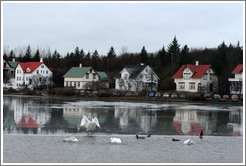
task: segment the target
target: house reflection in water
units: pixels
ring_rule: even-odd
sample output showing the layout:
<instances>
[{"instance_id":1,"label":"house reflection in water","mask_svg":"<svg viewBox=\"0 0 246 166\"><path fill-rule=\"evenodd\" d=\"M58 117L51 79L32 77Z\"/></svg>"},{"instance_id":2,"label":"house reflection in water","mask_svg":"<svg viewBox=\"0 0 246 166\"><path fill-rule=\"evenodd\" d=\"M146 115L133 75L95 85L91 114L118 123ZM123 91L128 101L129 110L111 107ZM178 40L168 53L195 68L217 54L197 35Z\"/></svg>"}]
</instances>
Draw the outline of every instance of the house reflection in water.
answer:
<instances>
[{"instance_id":1,"label":"house reflection in water","mask_svg":"<svg viewBox=\"0 0 246 166\"><path fill-rule=\"evenodd\" d=\"M229 122L227 124L228 128L232 128L232 130L231 135L234 136L238 136L243 135L243 130L241 129L243 129L242 125L241 121L242 123L242 109L236 109L238 110L231 111L229 115Z\"/></svg>"},{"instance_id":2,"label":"house reflection in water","mask_svg":"<svg viewBox=\"0 0 246 166\"><path fill-rule=\"evenodd\" d=\"M10 107L9 110L13 111L13 117L17 133L18 132L20 131L26 134L30 131L35 134L36 134L41 131L41 129L45 124L49 122L50 118L50 114L46 112L41 108L40 103L35 103L32 101L26 100L22 98L14 98L11 100L11 104L8 106Z\"/></svg>"}]
</instances>

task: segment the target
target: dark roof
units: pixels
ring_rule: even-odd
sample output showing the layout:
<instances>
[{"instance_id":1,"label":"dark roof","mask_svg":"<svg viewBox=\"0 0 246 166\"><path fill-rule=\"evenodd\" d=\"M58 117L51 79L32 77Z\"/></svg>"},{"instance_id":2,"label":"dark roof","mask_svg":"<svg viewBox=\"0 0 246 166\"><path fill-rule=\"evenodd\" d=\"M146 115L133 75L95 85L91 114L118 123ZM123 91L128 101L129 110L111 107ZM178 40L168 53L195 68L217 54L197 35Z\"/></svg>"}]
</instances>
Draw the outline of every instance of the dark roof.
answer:
<instances>
[{"instance_id":1,"label":"dark roof","mask_svg":"<svg viewBox=\"0 0 246 166\"><path fill-rule=\"evenodd\" d=\"M108 77L106 73L105 72L97 71L98 76L99 74L100 80L104 80L108 79Z\"/></svg>"},{"instance_id":2,"label":"dark roof","mask_svg":"<svg viewBox=\"0 0 246 166\"><path fill-rule=\"evenodd\" d=\"M145 69L147 65L137 65L135 66L126 66L125 69L129 72L130 76L129 78L135 78Z\"/></svg>"}]
</instances>

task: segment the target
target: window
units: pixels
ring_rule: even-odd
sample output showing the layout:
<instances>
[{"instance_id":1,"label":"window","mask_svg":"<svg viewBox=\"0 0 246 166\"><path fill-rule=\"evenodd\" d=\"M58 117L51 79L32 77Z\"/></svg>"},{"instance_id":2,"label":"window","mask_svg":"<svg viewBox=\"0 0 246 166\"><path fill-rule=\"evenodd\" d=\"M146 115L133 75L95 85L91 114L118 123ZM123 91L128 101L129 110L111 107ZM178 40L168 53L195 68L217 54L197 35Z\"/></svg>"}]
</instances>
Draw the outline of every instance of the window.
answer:
<instances>
[{"instance_id":1,"label":"window","mask_svg":"<svg viewBox=\"0 0 246 166\"><path fill-rule=\"evenodd\" d=\"M74 87L76 87L76 82L74 82Z\"/></svg>"},{"instance_id":2,"label":"window","mask_svg":"<svg viewBox=\"0 0 246 166\"><path fill-rule=\"evenodd\" d=\"M48 74L48 70L46 70L46 74Z\"/></svg>"},{"instance_id":3,"label":"window","mask_svg":"<svg viewBox=\"0 0 246 166\"><path fill-rule=\"evenodd\" d=\"M198 83L198 90L201 91L202 90L201 83Z\"/></svg>"},{"instance_id":4,"label":"window","mask_svg":"<svg viewBox=\"0 0 246 166\"><path fill-rule=\"evenodd\" d=\"M26 81L28 81L28 77L26 77Z\"/></svg>"},{"instance_id":5,"label":"window","mask_svg":"<svg viewBox=\"0 0 246 166\"><path fill-rule=\"evenodd\" d=\"M70 82L70 87L72 87L72 82Z\"/></svg>"},{"instance_id":6,"label":"window","mask_svg":"<svg viewBox=\"0 0 246 166\"><path fill-rule=\"evenodd\" d=\"M185 81L186 79L190 79L191 75L190 73L185 73L184 76Z\"/></svg>"},{"instance_id":7,"label":"window","mask_svg":"<svg viewBox=\"0 0 246 166\"><path fill-rule=\"evenodd\" d=\"M80 87L80 82L78 82L78 87Z\"/></svg>"},{"instance_id":8,"label":"window","mask_svg":"<svg viewBox=\"0 0 246 166\"><path fill-rule=\"evenodd\" d=\"M195 84L196 83L193 82L189 83L189 88L190 90L194 90L195 88Z\"/></svg>"},{"instance_id":9,"label":"window","mask_svg":"<svg viewBox=\"0 0 246 166\"><path fill-rule=\"evenodd\" d=\"M66 81L66 87L68 87L68 81Z\"/></svg>"},{"instance_id":10,"label":"window","mask_svg":"<svg viewBox=\"0 0 246 166\"><path fill-rule=\"evenodd\" d=\"M37 70L37 74L39 74L39 70Z\"/></svg>"},{"instance_id":11,"label":"window","mask_svg":"<svg viewBox=\"0 0 246 166\"><path fill-rule=\"evenodd\" d=\"M41 68L44 68L44 65L41 65Z\"/></svg>"},{"instance_id":12,"label":"window","mask_svg":"<svg viewBox=\"0 0 246 166\"><path fill-rule=\"evenodd\" d=\"M179 82L179 89L185 89L185 83L183 82Z\"/></svg>"},{"instance_id":13,"label":"window","mask_svg":"<svg viewBox=\"0 0 246 166\"><path fill-rule=\"evenodd\" d=\"M89 79L89 73L86 73L86 79Z\"/></svg>"},{"instance_id":14,"label":"window","mask_svg":"<svg viewBox=\"0 0 246 166\"><path fill-rule=\"evenodd\" d=\"M207 80L207 74L206 72L203 76L203 79L206 80Z\"/></svg>"},{"instance_id":15,"label":"window","mask_svg":"<svg viewBox=\"0 0 246 166\"><path fill-rule=\"evenodd\" d=\"M214 80L214 74L210 74L210 80Z\"/></svg>"},{"instance_id":16,"label":"window","mask_svg":"<svg viewBox=\"0 0 246 166\"><path fill-rule=\"evenodd\" d=\"M14 72L12 70L11 72L11 76L14 76Z\"/></svg>"},{"instance_id":17,"label":"window","mask_svg":"<svg viewBox=\"0 0 246 166\"><path fill-rule=\"evenodd\" d=\"M96 75L97 74L93 73L93 79L96 79Z\"/></svg>"}]
</instances>

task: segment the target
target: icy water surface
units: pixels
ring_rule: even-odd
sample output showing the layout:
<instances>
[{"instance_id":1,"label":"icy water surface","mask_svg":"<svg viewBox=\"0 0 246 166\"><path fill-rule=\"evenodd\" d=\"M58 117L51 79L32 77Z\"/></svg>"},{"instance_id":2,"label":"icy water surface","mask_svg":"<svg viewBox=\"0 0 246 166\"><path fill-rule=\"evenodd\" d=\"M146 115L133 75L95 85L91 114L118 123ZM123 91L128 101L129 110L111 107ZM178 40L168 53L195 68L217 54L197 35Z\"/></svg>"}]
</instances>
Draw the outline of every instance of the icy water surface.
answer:
<instances>
[{"instance_id":1,"label":"icy water surface","mask_svg":"<svg viewBox=\"0 0 246 166\"><path fill-rule=\"evenodd\" d=\"M175 103L145 103L90 101L81 101L69 99L58 98L36 97L4 96L3 101L3 162L6 163L242 163L243 161L243 107L223 104L213 104ZM85 115L90 118L93 114L97 114L102 129L97 128L92 136L87 136L85 128L80 127L81 119ZM121 138L122 144L113 145L108 142L111 137ZM68 136L75 136L79 142L70 143L61 141ZM191 138L196 142L192 145L184 145L183 143L187 138ZM144 139L136 139L136 133L147 138ZM205 133L202 140L198 136L201 130ZM176 138L181 141L173 142L171 138ZM151 137L146 137L151 132Z\"/></svg>"}]
</instances>

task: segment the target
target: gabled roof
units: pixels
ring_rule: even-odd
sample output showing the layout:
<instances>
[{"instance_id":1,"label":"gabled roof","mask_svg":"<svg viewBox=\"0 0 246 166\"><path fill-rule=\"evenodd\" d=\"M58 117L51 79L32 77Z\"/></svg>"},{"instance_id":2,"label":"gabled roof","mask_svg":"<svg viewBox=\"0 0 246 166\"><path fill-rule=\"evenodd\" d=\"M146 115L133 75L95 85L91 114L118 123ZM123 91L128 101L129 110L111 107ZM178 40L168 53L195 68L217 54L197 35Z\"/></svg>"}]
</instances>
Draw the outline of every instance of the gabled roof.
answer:
<instances>
[{"instance_id":1,"label":"gabled roof","mask_svg":"<svg viewBox=\"0 0 246 166\"><path fill-rule=\"evenodd\" d=\"M15 68L17 66L19 62L9 61L8 62L12 68Z\"/></svg>"},{"instance_id":2,"label":"gabled roof","mask_svg":"<svg viewBox=\"0 0 246 166\"><path fill-rule=\"evenodd\" d=\"M100 80L104 80L108 79L108 77L106 73L104 72L97 71L98 76L99 74Z\"/></svg>"},{"instance_id":3,"label":"gabled roof","mask_svg":"<svg viewBox=\"0 0 246 166\"><path fill-rule=\"evenodd\" d=\"M133 79L137 77L147 66L148 65L137 65L135 66L126 66L125 69L129 72L130 76L129 78L133 78Z\"/></svg>"},{"instance_id":4,"label":"gabled roof","mask_svg":"<svg viewBox=\"0 0 246 166\"><path fill-rule=\"evenodd\" d=\"M63 77L82 77L91 69L93 68L91 67L73 67L66 73L65 74Z\"/></svg>"},{"instance_id":5,"label":"gabled roof","mask_svg":"<svg viewBox=\"0 0 246 166\"><path fill-rule=\"evenodd\" d=\"M243 64L241 64L237 65L237 66L232 72L232 74L236 74L242 72L243 70Z\"/></svg>"},{"instance_id":6,"label":"gabled roof","mask_svg":"<svg viewBox=\"0 0 246 166\"><path fill-rule=\"evenodd\" d=\"M41 64L45 64L42 62L26 62L22 63L19 63L21 67L25 74L26 73L31 73L37 69ZM26 69L30 68L29 69L29 70ZM50 70L52 69L50 68L49 68Z\"/></svg>"},{"instance_id":7,"label":"gabled roof","mask_svg":"<svg viewBox=\"0 0 246 166\"><path fill-rule=\"evenodd\" d=\"M21 119L17 125L17 127L30 128L39 128L39 126L33 118L29 115L23 115Z\"/></svg>"},{"instance_id":8,"label":"gabled roof","mask_svg":"<svg viewBox=\"0 0 246 166\"><path fill-rule=\"evenodd\" d=\"M183 71L187 66L194 74L190 77L193 78L201 78L211 66L212 65L197 65L199 66L194 65L186 64L188 65L183 65L174 75L172 78L183 78Z\"/></svg>"}]
</instances>

